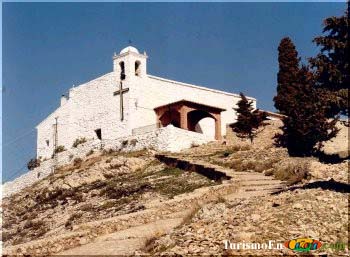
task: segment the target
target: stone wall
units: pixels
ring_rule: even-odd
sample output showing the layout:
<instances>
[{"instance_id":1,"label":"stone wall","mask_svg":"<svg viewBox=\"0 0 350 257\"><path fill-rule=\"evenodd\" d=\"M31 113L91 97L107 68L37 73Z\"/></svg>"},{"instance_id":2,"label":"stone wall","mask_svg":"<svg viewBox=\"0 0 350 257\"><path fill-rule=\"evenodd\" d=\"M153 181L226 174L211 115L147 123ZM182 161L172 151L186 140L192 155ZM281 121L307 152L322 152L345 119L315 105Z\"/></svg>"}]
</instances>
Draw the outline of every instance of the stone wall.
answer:
<instances>
[{"instance_id":1,"label":"stone wall","mask_svg":"<svg viewBox=\"0 0 350 257\"><path fill-rule=\"evenodd\" d=\"M133 151L152 148L158 151L166 151L177 152L181 150L192 146L206 143L212 140L211 137L198 133L177 128L171 125L169 126L151 131L143 134L119 138L112 140L90 140L82 144L57 154L56 160L50 159L42 162L40 166L13 180L2 185L2 189L3 197L8 196L22 189L51 174L55 165L58 166L70 163L72 161L76 158L84 158L91 150L96 151L100 151L104 149L108 150L110 149L118 151Z\"/></svg>"}]
</instances>

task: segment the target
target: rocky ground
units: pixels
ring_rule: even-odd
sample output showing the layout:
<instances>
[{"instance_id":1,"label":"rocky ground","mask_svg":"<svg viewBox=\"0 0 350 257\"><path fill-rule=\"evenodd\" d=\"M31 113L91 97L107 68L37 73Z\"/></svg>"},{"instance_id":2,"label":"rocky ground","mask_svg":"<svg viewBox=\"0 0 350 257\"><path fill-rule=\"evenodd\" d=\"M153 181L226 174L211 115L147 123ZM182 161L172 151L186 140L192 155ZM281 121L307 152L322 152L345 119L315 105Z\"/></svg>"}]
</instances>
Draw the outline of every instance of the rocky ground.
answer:
<instances>
[{"instance_id":1,"label":"rocky ground","mask_svg":"<svg viewBox=\"0 0 350 257\"><path fill-rule=\"evenodd\" d=\"M255 243L266 243L270 240L274 240L274 243L283 243L288 240L303 237L310 237L327 244L348 243L349 205L349 196L350 192L348 172L349 160L334 164L320 162L318 158L313 157L305 158L290 157L285 149L275 147L272 140L273 135L278 132L278 128L274 126L265 129L253 144L237 139L235 144L228 144L224 147L217 147L215 151L210 151L214 146L207 145L188 150L178 155L191 156L195 159L205 159L209 162L241 172L245 171L258 172L286 181L289 185L288 189L282 190L277 194L257 196L248 198L226 199L203 206L189 222L183 226L176 229L171 233L151 242L143 252L162 255L213 254L254 256L259 255L269 256L276 255L293 255L297 253L283 247L282 249L253 250L231 249L228 243L225 250L225 242L238 243L248 242ZM348 249L339 251L331 249L320 249L316 254L326 253L332 256L347 256L349 253Z\"/></svg>"},{"instance_id":2,"label":"rocky ground","mask_svg":"<svg viewBox=\"0 0 350 257\"><path fill-rule=\"evenodd\" d=\"M168 255L173 254L179 255L196 254L250 255L278 255L293 254L293 252L284 248L280 250L276 249L249 250L225 249L225 240L234 243L252 242L250 243L266 243L270 240L274 240L274 246L277 247L277 243L283 243L288 240L303 237L311 237L325 243L348 242L348 193L318 189L306 189L300 188L293 191L288 191L278 194L246 199L237 199L209 204L200 209L189 223L158 239L147 248L154 254ZM346 256L348 251L335 251L328 249L317 253L325 252L333 255L338 254Z\"/></svg>"},{"instance_id":3,"label":"rocky ground","mask_svg":"<svg viewBox=\"0 0 350 257\"><path fill-rule=\"evenodd\" d=\"M23 243L49 236L63 234L72 230L73 226L94 220L98 220L135 212L145 209L145 205L168 200L179 194L190 192L198 188L217 184L199 174L186 172L179 169L167 167L155 159L149 151L128 154L114 153L106 153L102 155L92 156L83 161L78 159L71 164L60 168L56 173L38 182L33 186L13 196L4 199L2 204L3 212L3 228L2 239L5 246Z\"/></svg>"},{"instance_id":4,"label":"rocky ground","mask_svg":"<svg viewBox=\"0 0 350 257\"><path fill-rule=\"evenodd\" d=\"M196 173L167 166L156 159L152 150L128 153L109 152L95 153L83 160L75 159L72 164L61 167L53 174L21 192L3 200L3 231L2 238L5 247L11 248L10 253L25 253L50 254L55 253L76 255L117 253L122 254L185 255L212 254L254 256L293 255L297 254L287 249L229 249L236 243L267 243L272 239L275 244L302 237L311 237L325 244L348 242L348 206L349 202L348 159L335 163L325 163L314 157L304 158L290 157L285 149L276 147L273 143L273 137L278 131L278 124L273 122L263 128L253 144L237 139L211 143L186 150L171 156L213 167L220 167L231 175L231 180L221 184ZM325 253L333 256L347 255L349 250L320 249L315 254ZM272 191L283 184L289 185L276 192Z\"/></svg>"}]
</instances>

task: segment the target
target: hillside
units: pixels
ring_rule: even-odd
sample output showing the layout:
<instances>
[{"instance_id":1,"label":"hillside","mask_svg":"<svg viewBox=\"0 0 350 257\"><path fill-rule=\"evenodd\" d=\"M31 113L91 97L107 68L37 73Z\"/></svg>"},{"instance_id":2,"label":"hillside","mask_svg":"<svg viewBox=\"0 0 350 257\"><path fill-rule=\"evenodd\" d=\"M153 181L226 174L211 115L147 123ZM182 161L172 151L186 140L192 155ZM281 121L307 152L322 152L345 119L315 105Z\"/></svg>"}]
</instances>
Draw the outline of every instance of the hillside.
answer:
<instances>
[{"instance_id":1,"label":"hillside","mask_svg":"<svg viewBox=\"0 0 350 257\"><path fill-rule=\"evenodd\" d=\"M185 150L179 153L157 153L151 150L126 153L107 151L93 153L83 159L75 159L71 164L60 167L57 171L28 188L2 200L4 253L13 254L23 253L30 254L180 254L271 254L271 250L235 250L225 249L224 240L232 242L265 242L272 239L281 242L300 237L313 237L325 243L346 242L348 237L348 199L349 195L348 172L348 161L331 164L321 163L317 158L290 158L284 148L275 148L272 138L278 129L278 124L271 122L259 135L254 144L232 138L225 144L215 142ZM274 250L273 254L294 253L286 249ZM347 252L324 249L321 251L341 255ZM209 174L217 174L213 178Z\"/></svg>"},{"instance_id":2,"label":"hillside","mask_svg":"<svg viewBox=\"0 0 350 257\"><path fill-rule=\"evenodd\" d=\"M159 162L147 151L125 154L107 153L96 156L91 156L83 161L77 158L72 165L62 167L54 174L38 182L33 186L10 198L4 200L3 205L3 238L5 245L23 243L49 236L61 234L71 230L73 226L89 221L102 219L134 212L145 209L145 205L155 201L164 201L182 193L190 192L199 187L214 185L216 183L196 173L188 173L176 168L170 168Z\"/></svg>"}]
</instances>

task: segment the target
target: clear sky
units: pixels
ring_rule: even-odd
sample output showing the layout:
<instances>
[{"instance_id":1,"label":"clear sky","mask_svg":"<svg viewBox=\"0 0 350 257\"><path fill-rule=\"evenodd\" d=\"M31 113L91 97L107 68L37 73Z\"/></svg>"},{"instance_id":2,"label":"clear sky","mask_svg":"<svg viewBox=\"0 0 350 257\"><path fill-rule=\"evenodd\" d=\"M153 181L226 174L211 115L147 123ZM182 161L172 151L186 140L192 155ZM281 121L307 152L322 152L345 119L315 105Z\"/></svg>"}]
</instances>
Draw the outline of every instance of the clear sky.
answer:
<instances>
[{"instance_id":1,"label":"clear sky","mask_svg":"<svg viewBox=\"0 0 350 257\"><path fill-rule=\"evenodd\" d=\"M285 36L290 36L296 45L300 55L304 58L317 54L317 48L311 41L313 37L320 34L322 29L322 21L325 17L341 15L345 9L345 3L143 3L3 3L3 14L2 47L3 87L3 181L12 180L26 171L26 164L30 158L35 156L36 139L35 126L59 106L60 95L66 92L73 84L78 85L112 70L112 54L119 51L128 44L128 40L141 51L146 51L149 56L148 63L148 73L154 75L236 93L242 92L257 99L259 108L266 110L274 110L272 99L276 90L276 74L278 69L277 50L280 39Z\"/></svg>"}]
</instances>

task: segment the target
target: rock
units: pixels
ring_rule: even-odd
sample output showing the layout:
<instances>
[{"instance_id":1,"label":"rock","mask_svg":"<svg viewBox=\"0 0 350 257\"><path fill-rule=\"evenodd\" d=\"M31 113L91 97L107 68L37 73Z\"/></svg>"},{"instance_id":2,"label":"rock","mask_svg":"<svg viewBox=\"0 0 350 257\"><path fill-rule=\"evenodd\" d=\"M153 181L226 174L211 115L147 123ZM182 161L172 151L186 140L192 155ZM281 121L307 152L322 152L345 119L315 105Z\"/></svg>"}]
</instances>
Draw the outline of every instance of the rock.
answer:
<instances>
[{"instance_id":1,"label":"rock","mask_svg":"<svg viewBox=\"0 0 350 257\"><path fill-rule=\"evenodd\" d=\"M297 204L293 204L292 208L295 209L303 209L303 205L299 203L295 203Z\"/></svg>"},{"instance_id":2,"label":"rock","mask_svg":"<svg viewBox=\"0 0 350 257\"><path fill-rule=\"evenodd\" d=\"M88 243L88 239L84 237L80 239L79 242L80 245L84 245L84 244Z\"/></svg>"},{"instance_id":3,"label":"rock","mask_svg":"<svg viewBox=\"0 0 350 257\"><path fill-rule=\"evenodd\" d=\"M197 232L198 234L202 234L205 230L204 228L200 228Z\"/></svg>"},{"instance_id":4,"label":"rock","mask_svg":"<svg viewBox=\"0 0 350 257\"><path fill-rule=\"evenodd\" d=\"M257 221L260 220L261 216L258 214L253 214L252 216L251 214L251 218L253 221Z\"/></svg>"}]
</instances>

